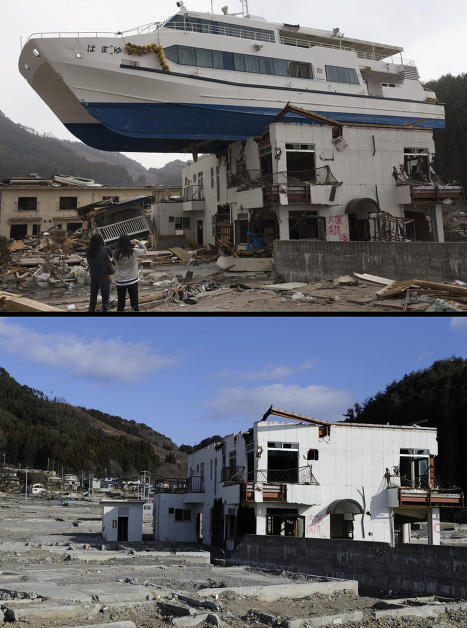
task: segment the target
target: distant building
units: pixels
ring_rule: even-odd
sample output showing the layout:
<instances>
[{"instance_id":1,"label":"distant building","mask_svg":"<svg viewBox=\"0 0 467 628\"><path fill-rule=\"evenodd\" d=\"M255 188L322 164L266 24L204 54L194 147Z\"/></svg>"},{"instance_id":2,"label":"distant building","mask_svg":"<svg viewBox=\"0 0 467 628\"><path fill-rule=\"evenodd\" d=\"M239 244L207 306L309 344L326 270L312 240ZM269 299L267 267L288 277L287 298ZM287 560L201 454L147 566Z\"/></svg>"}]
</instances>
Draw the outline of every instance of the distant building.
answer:
<instances>
[{"instance_id":1,"label":"distant building","mask_svg":"<svg viewBox=\"0 0 467 628\"><path fill-rule=\"evenodd\" d=\"M55 227L60 227L66 231L73 232L82 227L82 222L76 211L78 207L97 203L104 200L122 201L141 195L150 196L149 207L155 191L155 198L160 198L161 194L158 186L139 186L131 187L103 186L73 177L60 177L52 179L42 179L26 177L8 180L0 185L0 235L17 240L32 236L36 236Z\"/></svg>"}]
</instances>

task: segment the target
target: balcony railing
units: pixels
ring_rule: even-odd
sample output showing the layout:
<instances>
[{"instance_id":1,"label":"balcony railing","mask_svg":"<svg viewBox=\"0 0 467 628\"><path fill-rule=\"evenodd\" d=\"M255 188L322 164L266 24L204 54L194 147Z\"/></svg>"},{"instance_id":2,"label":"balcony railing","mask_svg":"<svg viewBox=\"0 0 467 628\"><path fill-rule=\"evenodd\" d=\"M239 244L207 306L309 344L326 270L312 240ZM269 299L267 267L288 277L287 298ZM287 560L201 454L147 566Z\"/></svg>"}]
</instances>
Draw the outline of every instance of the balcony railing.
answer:
<instances>
[{"instance_id":1,"label":"balcony railing","mask_svg":"<svg viewBox=\"0 0 467 628\"><path fill-rule=\"evenodd\" d=\"M234 466L232 467L223 467L221 475L221 481L225 484L235 484L244 481L245 477L245 467Z\"/></svg>"},{"instance_id":2,"label":"balcony railing","mask_svg":"<svg viewBox=\"0 0 467 628\"><path fill-rule=\"evenodd\" d=\"M105 243L117 240L122 235L127 235L131 236L144 233L150 233L151 231L147 218L144 216L138 216L133 218L102 227L97 227L99 232L102 236Z\"/></svg>"},{"instance_id":3,"label":"balcony railing","mask_svg":"<svg viewBox=\"0 0 467 628\"><path fill-rule=\"evenodd\" d=\"M266 190L272 187L282 185L287 186L322 185L335 185L339 183L328 165L317 168L295 171L283 171L275 173L263 173L259 170L244 170L240 172L228 174L228 187L231 188L235 187L240 190L262 187Z\"/></svg>"},{"instance_id":4,"label":"balcony railing","mask_svg":"<svg viewBox=\"0 0 467 628\"><path fill-rule=\"evenodd\" d=\"M311 467L307 466L297 468L274 470L275 469L257 470L256 475L256 482L275 483L279 482L282 483L298 484L311 485L317 485L319 484L312 472Z\"/></svg>"},{"instance_id":5,"label":"balcony railing","mask_svg":"<svg viewBox=\"0 0 467 628\"><path fill-rule=\"evenodd\" d=\"M184 187L183 192L183 202L200 201L204 201L205 199L204 194L204 190L203 186L195 185Z\"/></svg>"},{"instance_id":6,"label":"balcony railing","mask_svg":"<svg viewBox=\"0 0 467 628\"><path fill-rule=\"evenodd\" d=\"M201 476L193 476L188 478L168 478L157 480L155 483L155 493L177 493L181 494L188 493L204 493L204 478Z\"/></svg>"}]
</instances>

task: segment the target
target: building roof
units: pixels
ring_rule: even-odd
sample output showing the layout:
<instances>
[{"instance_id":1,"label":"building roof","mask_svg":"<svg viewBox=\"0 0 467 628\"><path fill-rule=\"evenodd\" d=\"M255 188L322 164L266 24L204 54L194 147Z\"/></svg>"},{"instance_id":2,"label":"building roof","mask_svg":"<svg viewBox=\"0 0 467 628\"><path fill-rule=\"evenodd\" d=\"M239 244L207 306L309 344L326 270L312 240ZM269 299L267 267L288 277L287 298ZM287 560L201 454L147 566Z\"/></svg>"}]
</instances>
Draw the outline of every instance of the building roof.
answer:
<instances>
[{"instance_id":1,"label":"building roof","mask_svg":"<svg viewBox=\"0 0 467 628\"><path fill-rule=\"evenodd\" d=\"M412 429L432 431L436 431L436 428L432 427L421 427L415 424L411 425L378 424L353 423L349 422L327 422L284 410L276 409L271 405L270 407L263 416L257 423L265 422L269 416L273 415L299 421L305 423L311 423L318 426L349 427L383 428L390 429Z\"/></svg>"}]
</instances>

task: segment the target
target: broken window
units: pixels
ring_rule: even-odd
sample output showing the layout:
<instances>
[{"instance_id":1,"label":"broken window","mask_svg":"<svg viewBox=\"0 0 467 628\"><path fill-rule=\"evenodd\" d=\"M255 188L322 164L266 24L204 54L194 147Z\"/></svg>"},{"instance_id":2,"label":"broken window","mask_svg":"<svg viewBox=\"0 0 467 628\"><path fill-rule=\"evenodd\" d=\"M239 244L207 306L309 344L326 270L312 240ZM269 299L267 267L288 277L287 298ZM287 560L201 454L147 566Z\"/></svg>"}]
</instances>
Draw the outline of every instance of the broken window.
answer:
<instances>
[{"instance_id":1,"label":"broken window","mask_svg":"<svg viewBox=\"0 0 467 628\"><path fill-rule=\"evenodd\" d=\"M314 182L316 177L315 168L315 147L311 144L294 144L288 143L286 146L287 168L287 180L288 184L300 183L305 181Z\"/></svg>"},{"instance_id":2,"label":"broken window","mask_svg":"<svg viewBox=\"0 0 467 628\"><path fill-rule=\"evenodd\" d=\"M260 164L261 172L261 176L266 176L272 174L273 170L272 151L271 145L267 145L259 149Z\"/></svg>"},{"instance_id":3,"label":"broken window","mask_svg":"<svg viewBox=\"0 0 467 628\"><path fill-rule=\"evenodd\" d=\"M191 519L191 510L187 509L175 509L175 521L190 521Z\"/></svg>"},{"instance_id":4,"label":"broken window","mask_svg":"<svg viewBox=\"0 0 467 628\"><path fill-rule=\"evenodd\" d=\"M268 442L268 459L267 482L279 482L298 483L298 443L290 443Z\"/></svg>"},{"instance_id":5,"label":"broken window","mask_svg":"<svg viewBox=\"0 0 467 628\"><path fill-rule=\"evenodd\" d=\"M309 449L307 455L307 460L318 460L319 458L319 451L316 449Z\"/></svg>"},{"instance_id":6,"label":"broken window","mask_svg":"<svg viewBox=\"0 0 467 628\"><path fill-rule=\"evenodd\" d=\"M400 449L400 458L399 471L401 486L415 488L429 488L429 459L430 457L429 450L407 449Z\"/></svg>"},{"instance_id":7,"label":"broken window","mask_svg":"<svg viewBox=\"0 0 467 628\"><path fill-rule=\"evenodd\" d=\"M297 509L291 509L267 508L266 525L266 535L286 536L303 537L305 528L305 517L299 515Z\"/></svg>"},{"instance_id":8,"label":"broken window","mask_svg":"<svg viewBox=\"0 0 467 628\"><path fill-rule=\"evenodd\" d=\"M427 148L421 148L411 147L409 148L404 148L404 169L407 175L412 179L423 181L429 181L429 157Z\"/></svg>"},{"instance_id":9,"label":"broken window","mask_svg":"<svg viewBox=\"0 0 467 628\"><path fill-rule=\"evenodd\" d=\"M32 227L32 235L35 236L40 236L41 232L41 224L33 224Z\"/></svg>"},{"instance_id":10,"label":"broken window","mask_svg":"<svg viewBox=\"0 0 467 628\"><path fill-rule=\"evenodd\" d=\"M67 196L65 197L60 197L59 204L59 209L62 210L76 210L78 206L78 198L74 196Z\"/></svg>"},{"instance_id":11,"label":"broken window","mask_svg":"<svg viewBox=\"0 0 467 628\"><path fill-rule=\"evenodd\" d=\"M317 212L309 211L289 211L289 236L291 240L300 239L305 239L326 240L326 218L317 216Z\"/></svg>"},{"instance_id":12,"label":"broken window","mask_svg":"<svg viewBox=\"0 0 467 628\"><path fill-rule=\"evenodd\" d=\"M38 202L37 197L18 197L17 206L19 211L36 211L38 206Z\"/></svg>"},{"instance_id":13,"label":"broken window","mask_svg":"<svg viewBox=\"0 0 467 628\"><path fill-rule=\"evenodd\" d=\"M10 230L10 239L21 240L27 236L27 224L14 224L16 225L11 225Z\"/></svg>"}]
</instances>

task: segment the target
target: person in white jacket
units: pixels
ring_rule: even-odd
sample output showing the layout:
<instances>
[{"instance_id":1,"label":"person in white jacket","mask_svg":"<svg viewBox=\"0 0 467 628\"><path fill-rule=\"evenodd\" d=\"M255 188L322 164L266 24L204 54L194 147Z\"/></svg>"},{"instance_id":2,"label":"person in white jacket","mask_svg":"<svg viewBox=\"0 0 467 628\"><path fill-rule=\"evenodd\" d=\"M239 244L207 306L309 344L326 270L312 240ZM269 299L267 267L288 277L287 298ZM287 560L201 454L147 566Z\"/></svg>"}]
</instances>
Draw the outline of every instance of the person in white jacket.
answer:
<instances>
[{"instance_id":1,"label":"person in white jacket","mask_svg":"<svg viewBox=\"0 0 467 628\"><path fill-rule=\"evenodd\" d=\"M139 280L138 273L138 259L146 254L147 250L143 243L137 240L132 241L128 235L122 235L119 239L113 255L113 261L115 265L115 273L114 277L117 288L118 301L117 312L123 312L125 308L126 296L127 290L129 295L131 306L134 311L139 311L138 300L138 284ZM137 245L133 248L133 244Z\"/></svg>"}]
</instances>

